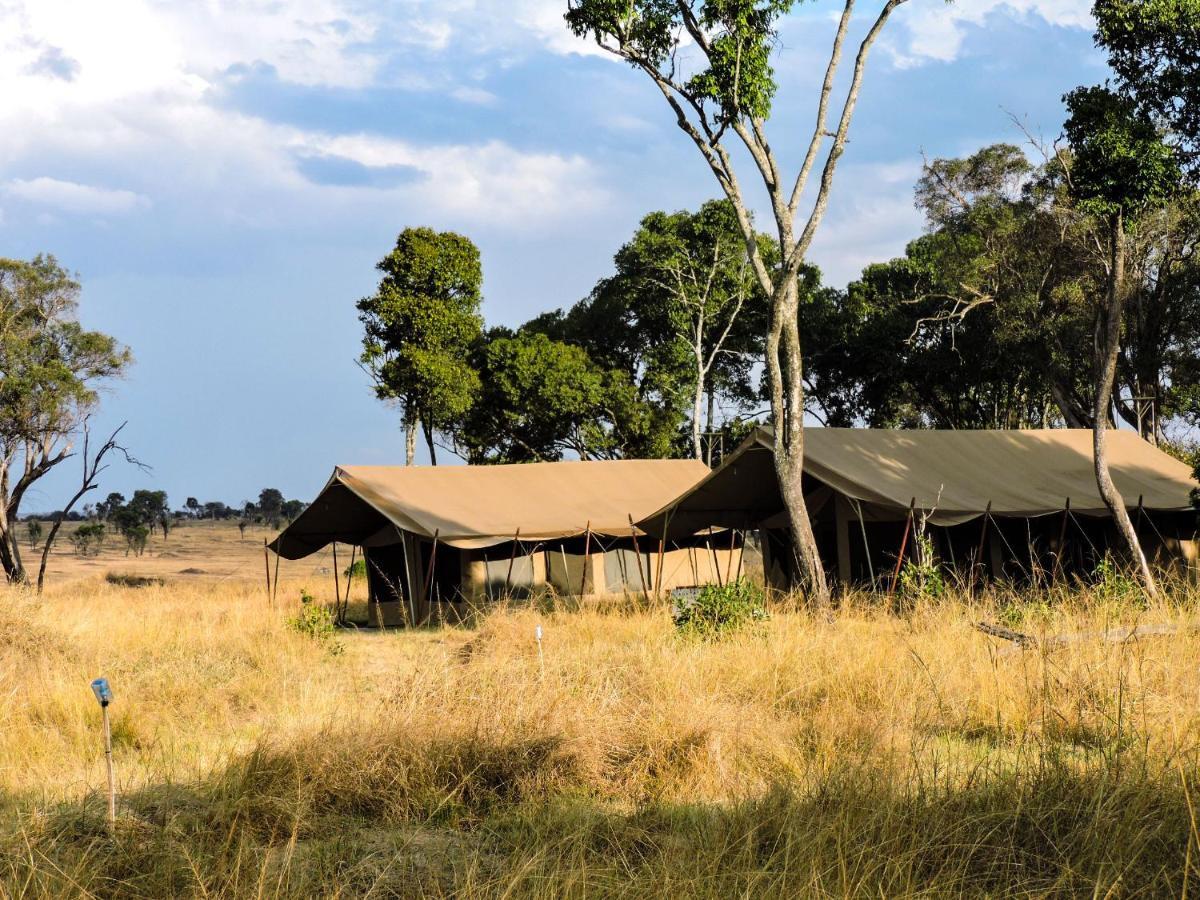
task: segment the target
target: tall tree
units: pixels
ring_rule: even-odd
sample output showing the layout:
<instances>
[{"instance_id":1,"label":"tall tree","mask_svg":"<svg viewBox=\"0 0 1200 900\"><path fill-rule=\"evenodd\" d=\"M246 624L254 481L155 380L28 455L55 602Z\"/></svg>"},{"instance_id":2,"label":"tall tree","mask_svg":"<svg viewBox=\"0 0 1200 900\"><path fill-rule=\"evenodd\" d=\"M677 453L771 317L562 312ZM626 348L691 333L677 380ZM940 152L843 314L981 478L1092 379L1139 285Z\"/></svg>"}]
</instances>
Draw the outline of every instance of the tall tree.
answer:
<instances>
[{"instance_id":1,"label":"tall tree","mask_svg":"<svg viewBox=\"0 0 1200 900\"><path fill-rule=\"evenodd\" d=\"M734 209L753 271L763 293L771 298L771 318L766 340L766 359L774 433L774 459L781 492L791 520L795 554L803 581L817 603L827 602L830 593L802 491L804 404L798 279L814 237L826 211L837 165L844 151L869 52L893 11L906 0L886 0L859 44L835 126L828 119L843 48L853 18L854 0L845 0L817 102L816 121L794 179L786 180L765 130L777 84L769 57L777 38L777 23L796 3L792 0L568 0L566 20L576 35L593 37L598 45L648 76L664 97L680 127L700 153ZM780 261L774 268L763 258L742 185L726 138L732 136L745 148L767 194ZM815 191L803 219L800 211L810 176L827 146ZM686 45L700 56L689 78L680 71L680 52Z\"/></svg>"},{"instance_id":2,"label":"tall tree","mask_svg":"<svg viewBox=\"0 0 1200 900\"><path fill-rule=\"evenodd\" d=\"M716 400L719 394L744 405L755 396L751 378L754 363L762 358L762 336L767 324L767 299L753 273L734 208L728 200L707 202L696 212L652 213L644 217L635 236L615 256L617 272L606 287L622 291L630 300L634 321L647 343L647 373L662 383L674 383L690 394L690 449L696 459L703 459L702 432L714 429ZM770 240L762 240L759 252L773 264Z\"/></svg>"},{"instance_id":3,"label":"tall tree","mask_svg":"<svg viewBox=\"0 0 1200 900\"><path fill-rule=\"evenodd\" d=\"M376 265L383 275L376 293L356 304L365 330L361 363L373 378L377 397L400 404L406 430L406 464L414 463L416 429L423 428L432 462L436 464L435 432L455 425L471 407L480 389L479 375L466 363L470 349L480 336L483 322L480 314L482 273L479 251L467 237L450 232L437 232L428 228L408 228L399 234L394 249Z\"/></svg>"},{"instance_id":4,"label":"tall tree","mask_svg":"<svg viewBox=\"0 0 1200 900\"><path fill-rule=\"evenodd\" d=\"M40 255L29 262L0 258L0 523L0 563L9 582L22 583L27 579L17 528L20 506L30 487L72 455L74 442L84 431L88 416L98 403L100 386L120 376L132 361L129 351L108 335L84 329L76 319L80 285L51 255Z\"/></svg>"},{"instance_id":5,"label":"tall tree","mask_svg":"<svg viewBox=\"0 0 1200 900\"><path fill-rule=\"evenodd\" d=\"M1108 52L1109 64L1117 75L1119 90L1137 104L1140 112L1167 129L1167 138L1175 147L1192 177L1200 176L1200 0L1096 0L1093 11L1097 24L1096 44Z\"/></svg>"},{"instance_id":6,"label":"tall tree","mask_svg":"<svg viewBox=\"0 0 1200 900\"><path fill-rule=\"evenodd\" d=\"M1064 128L1074 155L1070 170L1070 189L1082 206L1103 221L1106 242L1104 258L1105 290L1096 302L1095 333L1095 388L1093 400L1093 455L1098 488L1140 570L1148 594L1157 595L1157 586L1126 509L1125 502L1111 478L1107 459L1105 439L1119 359L1122 323L1126 296L1127 227L1129 220L1148 209L1163 205L1179 188L1180 174L1173 151L1163 143L1154 122L1131 102L1104 87L1078 88L1065 97L1069 116Z\"/></svg>"}]
</instances>

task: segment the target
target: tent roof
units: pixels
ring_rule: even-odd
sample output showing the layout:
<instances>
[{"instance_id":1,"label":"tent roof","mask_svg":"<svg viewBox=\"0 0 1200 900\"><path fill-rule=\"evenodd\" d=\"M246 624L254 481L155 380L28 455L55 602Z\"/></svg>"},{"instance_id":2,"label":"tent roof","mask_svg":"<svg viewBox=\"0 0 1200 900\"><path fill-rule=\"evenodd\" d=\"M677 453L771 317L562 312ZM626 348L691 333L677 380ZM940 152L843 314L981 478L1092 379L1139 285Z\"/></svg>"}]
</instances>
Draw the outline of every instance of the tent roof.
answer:
<instances>
[{"instance_id":1,"label":"tent roof","mask_svg":"<svg viewBox=\"0 0 1200 900\"><path fill-rule=\"evenodd\" d=\"M461 548L478 548L511 541L519 528L521 540L561 539L590 532L610 536L629 536L631 515L635 521L660 507L709 474L707 466L697 460L622 460L614 461L572 461L480 466L338 466L318 498L271 545L286 558L295 559L310 554L334 540L369 545L395 542L400 530Z\"/></svg>"},{"instance_id":2,"label":"tent roof","mask_svg":"<svg viewBox=\"0 0 1200 900\"><path fill-rule=\"evenodd\" d=\"M1086 515L1108 515L1095 484L1090 429L1001 430L906 430L806 428L804 476L880 510L906 511L915 498L916 508L931 512L930 521L937 525L956 524L982 515L991 503L992 514L1027 518L1062 511L1068 497L1073 511ZM783 508L771 458L772 431L760 427L715 471L639 525L654 535L690 533L711 525L753 527ZM1187 466L1126 430L1109 430L1106 437L1110 468L1115 483L1132 509L1140 499L1146 510L1182 511L1190 508L1189 491L1196 485Z\"/></svg>"}]
</instances>

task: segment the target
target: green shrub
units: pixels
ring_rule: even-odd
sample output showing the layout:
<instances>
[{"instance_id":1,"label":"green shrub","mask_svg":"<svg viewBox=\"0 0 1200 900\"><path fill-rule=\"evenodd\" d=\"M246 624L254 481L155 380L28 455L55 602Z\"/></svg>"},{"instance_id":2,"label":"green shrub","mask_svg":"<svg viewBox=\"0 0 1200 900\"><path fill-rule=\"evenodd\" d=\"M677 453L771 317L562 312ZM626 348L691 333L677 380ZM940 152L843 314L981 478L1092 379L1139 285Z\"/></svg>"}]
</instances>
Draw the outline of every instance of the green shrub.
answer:
<instances>
[{"instance_id":1,"label":"green shrub","mask_svg":"<svg viewBox=\"0 0 1200 900\"><path fill-rule=\"evenodd\" d=\"M705 639L715 639L738 631L748 626L763 623L769 618L762 589L748 579L740 578L725 585L712 584L704 586L694 597L678 599L672 608L672 615L679 633Z\"/></svg>"},{"instance_id":2,"label":"green shrub","mask_svg":"<svg viewBox=\"0 0 1200 900\"><path fill-rule=\"evenodd\" d=\"M366 560L360 558L344 570L342 574L356 580L365 579L367 576Z\"/></svg>"},{"instance_id":3,"label":"green shrub","mask_svg":"<svg viewBox=\"0 0 1200 900\"><path fill-rule=\"evenodd\" d=\"M1145 599L1140 582L1117 564L1110 555L1106 554L1093 571L1095 592L1103 599L1118 602L1136 601L1144 603Z\"/></svg>"},{"instance_id":4,"label":"green shrub","mask_svg":"<svg viewBox=\"0 0 1200 900\"><path fill-rule=\"evenodd\" d=\"M340 655L344 650L344 646L336 637L337 630L333 612L329 608L317 604L314 597L306 590L301 589L301 608L299 614L287 620L288 625L294 630L308 637L323 647L332 655Z\"/></svg>"},{"instance_id":5,"label":"green shrub","mask_svg":"<svg viewBox=\"0 0 1200 900\"><path fill-rule=\"evenodd\" d=\"M904 564L899 577L899 587L901 595L909 599L924 598L938 598L945 595L947 586L943 572L936 559L932 540L925 533L918 533L914 539L913 555Z\"/></svg>"},{"instance_id":6,"label":"green shrub","mask_svg":"<svg viewBox=\"0 0 1200 900\"><path fill-rule=\"evenodd\" d=\"M80 525L71 536L70 540L77 555L84 556L93 556L99 553L105 537L105 526L99 522Z\"/></svg>"}]
</instances>

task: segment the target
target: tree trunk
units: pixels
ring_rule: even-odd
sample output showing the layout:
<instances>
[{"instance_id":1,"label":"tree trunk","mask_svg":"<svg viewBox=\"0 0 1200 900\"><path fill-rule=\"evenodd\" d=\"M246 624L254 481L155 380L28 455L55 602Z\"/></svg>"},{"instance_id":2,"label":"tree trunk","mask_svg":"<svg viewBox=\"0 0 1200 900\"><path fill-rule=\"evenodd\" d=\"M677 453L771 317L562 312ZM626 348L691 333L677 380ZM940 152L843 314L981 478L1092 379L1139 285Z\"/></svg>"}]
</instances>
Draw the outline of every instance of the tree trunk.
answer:
<instances>
[{"instance_id":1,"label":"tree trunk","mask_svg":"<svg viewBox=\"0 0 1200 900\"><path fill-rule=\"evenodd\" d=\"M3 568L8 584L24 584L27 580L27 575L22 562L19 546L19 541L15 522L9 522L4 525L0 534L0 564Z\"/></svg>"},{"instance_id":2,"label":"tree trunk","mask_svg":"<svg viewBox=\"0 0 1200 900\"><path fill-rule=\"evenodd\" d=\"M1107 290L1103 308L1097 318L1096 333L1096 390L1093 408L1093 449L1095 474L1100 495L1109 509L1119 532L1139 567L1147 594L1154 599L1158 594L1157 585L1132 524L1123 498L1112 480L1107 461L1105 434L1108 424L1120 344L1125 268L1125 239L1122 214L1116 212L1110 220L1110 262Z\"/></svg>"},{"instance_id":3,"label":"tree trunk","mask_svg":"<svg viewBox=\"0 0 1200 900\"><path fill-rule=\"evenodd\" d=\"M774 463L782 498L790 518L794 557L802 588L816 606L827 606L830 596L823 565L819 555L803 492L802 480L804 444L802 363L798 318L798 291L794 278L776 288L783 295L776 297L773 306L775 316L768 339L767 364L772 386L772 407L774 422Z\"/></svg>"},{"instance_id":4,"label":"tree trunk","mask_svg":"<svg viewBox=\"0 0 1200 900\"><path fill-rule=\"evenodd\" d=\"M413 466L415 461L416 435L417 422L412 419L407 419L405 424L406 436L406 466Z\"/></svg>"},{"instance_id":5,"label":"tree trunk","mask_svg":"<svg viewBox=\"0 0 1200 900\"><path fill-rule=\"evenodd\" d=\"M703 371L698 357L697 364L696 382L693 400L692 435L693 451L695 459L703 461L702 443L701 439L703 402L705 390Z\"/></svg>"},{"instance_id":6,"label":"tree trunk","mask_svg":"<svg viewBox=\"0 0 1200 900\"><path fill-rule=\"evenodd\" d=\"M434 440L434 431L432 427L427 421L423 421L422 425L430 456L431 465L437 466L436 450Z\"/></svg>"}]
</instances>

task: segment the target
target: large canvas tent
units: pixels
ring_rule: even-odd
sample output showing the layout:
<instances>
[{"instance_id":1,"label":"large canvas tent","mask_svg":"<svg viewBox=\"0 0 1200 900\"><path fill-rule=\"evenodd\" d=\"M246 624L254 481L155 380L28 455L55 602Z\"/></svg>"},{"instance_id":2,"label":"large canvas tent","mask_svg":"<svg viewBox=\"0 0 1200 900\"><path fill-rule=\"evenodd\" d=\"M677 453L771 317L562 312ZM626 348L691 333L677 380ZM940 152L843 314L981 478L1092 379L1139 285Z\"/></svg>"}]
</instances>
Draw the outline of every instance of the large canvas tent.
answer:
<instances>
[{"instance_id":1,"label":"large canvas tent","mask_svg":"<svg viewBox=\"0 0 1200 900\"><path fill-rule=\"evenodd\" d=\"M1087 569L1114 543L1110 515L1098 492L1093 471L1090 430L1065 429L956 431L811 428L805 429L804 489L822 557L842 581L879 581L908 542L912 522L924 522L942 559L959 567L987 563L993 573L1016 576L1073 567ZM638 525L651 534L668 538L711 526L764 530L767 573L773 581L786 583L790 574L786 516L774 469L771 430L760 427L717 469ZM1127 431L1109 431L1106 440L1112 476L1153 555L1196 563L1196 518L1188 494L1195 485L1187 466Z\"/></svg>"},{"instance_id":2,"label":"large canvas tent","mask_svg":"<svg viewBox=\"0 0 1200 900\"><path fill-rule=\"evenodd\" d=\"M415 621L460 616L474 603L503 594L526 593L545 586L577 596L647 590L662 591L678 585L704 583L740 564L740 549L730 542L734 535L708 536L679 535L660 547L632 524L685 491L709 473L707 466L696 460L622 460L614 461L573 461L485 466L338 466L317 499L270 545L282 558L303 558L335 541L364 548L372 601L391 604L392 616Z\"/></svg>"}]
</instances>

